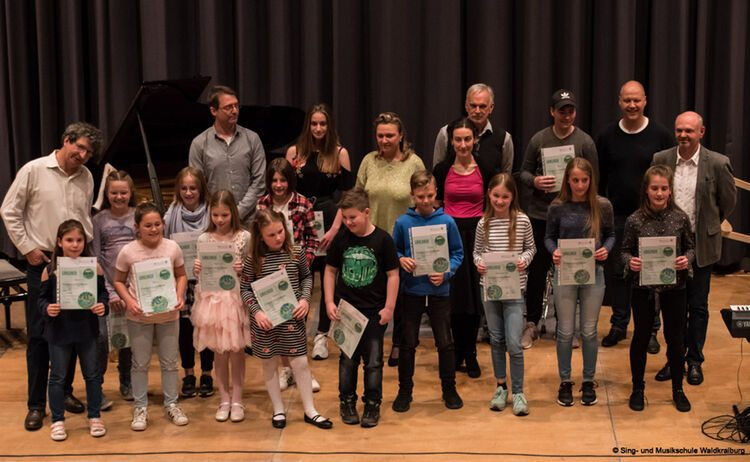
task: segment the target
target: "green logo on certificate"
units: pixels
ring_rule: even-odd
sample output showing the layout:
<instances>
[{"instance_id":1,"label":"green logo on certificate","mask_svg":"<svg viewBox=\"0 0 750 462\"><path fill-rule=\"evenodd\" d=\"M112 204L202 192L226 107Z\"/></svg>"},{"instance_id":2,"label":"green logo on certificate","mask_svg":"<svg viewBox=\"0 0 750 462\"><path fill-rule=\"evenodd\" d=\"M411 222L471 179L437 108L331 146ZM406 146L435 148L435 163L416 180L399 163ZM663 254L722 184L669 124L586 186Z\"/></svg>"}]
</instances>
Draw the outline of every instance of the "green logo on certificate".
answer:
<instances>
[{"instance_id":1,"label":"green logo on certificate","mask_svg":"<svg viewBox=\"0 0 750 462\"><path fill-rule=\"evenodd\" d=\"M565 155L567 156L564 156L563 161L566 165L573 159L573 156L569 155Z\"/></svg>"},{"instance_id":2,"label":"green logo on certificate","mask_svg":"<svg viewBox=\"0 0 750 462\"><path fill-rule=\"evenodd\" d=\"M167 311L168 306L168 301L166 297L162 296L158 296L151 300L151 305L153 312L158 313Z\"/></svg>"},{"instance_id":3,"label":"green logo on certificate","mask_svg":"<svg viewBox=\"0 0 750 462\"><path fill-rule=\"evenodd\" d=\"M449 264L448 260L442 257L438 257L433 263L433 267L434 271L439 272L445 272L449 269Z\"/></svg>"},{"instance_id":4,"label":"green logo on certificate","mask_svg":"<svg viewBox=\"0 0 750 462\"><path fill-rule=\"evenodd\" d=\"M588 271L582 269L580 270L579 270L575 273L574 278L577 284L584 284L588 282L590 278L590 275Z\"/></svg>"},{"instance_id":5,"label":"green logo on certificate","mask_svg":"<svg viewBox=\"0 0 750 462\"><path fill-rule=\"evenodd\" d=\"M441 246L445 244L446 239L441 235L435 237L434 242L436 245Z\"/></svg>"},{"instance_id":6,"label":"green logo on certificate","mask_svg":"<svg viewBox=\"0 0 750 462\"><path fill-rule=\"evenodd\" d=\"M224 290L230 290L234 288L236 284L235 279L235 278L230 275L225 275L220 277L219 283L220 287Z\"/></svg>"},{"instance_id":7,"label":"green logo on certificate","mask_svg":"<svg viewBox=\"0 0 750 462\"><path fill-rule=\"evenodd\" d=\"M286 303L281 307L280 312L281 315L283 319L288 320L292 318L294 307L295 306L290 303Z\"/></svg>"},{"instance_id":8,"label":"green logo on certificate","mask_svg":"<svg viewBox=\"0 0 750 462\"><path fill-rule=\"evenodd\" d=\"M502 288L496 285L493 285L487 288L487 296L488 300L498 300L501 298L502 294Z\"/></svg>"},{"instance_id":9,"label":"green logo on certificate","mask_svg":"<svg viewBox=\"0 0 750 462\"><path fill-rule=\"evenodd\" d=\"M676 277L676 274L674 270L670 268L664 268L660 273L660 278L661 282L666 284L670 284L674 282Z\"/></svg>"},{"instance_id":10,"label":"green logo on certificate","mask_svg":"<svg viewBox=\"0 0 750 462\"><path fill-rule=\"evenodd\" d=\"M88 268L83 271L83 277L86 279L92 279L94 276L94 272L92 269Z\"/></svg>"},{"instance_id":11,"label":"green logo on certificate","mask_svg":"<svg viewBox=\"0 0 750 462\"><path fill-rule=\"evenodd\" d=\"M112 346L116 349L120 349L124 348L127 342L127 338L124 334L120 333L116 333L112 335L111 340Z\"/></svg>"},{"instance_id":12,"label":"green logo on certificate","mask_svg":"<svg viewBox=\"0 0 750 462\"><path fill-rule=\"evenodd\" d=\"M335 341L338 345L342 345L345 341L345 336L344 332L340 329L336 329L334 332L334 336L333 336Z\"/></svg>"},{"instance_id":13,"label":"green logo on certificate","mask_svg":"<svg viewBox=\"0 0 750 462\"><path fill-rule=\"evenodd\" d=\"M228 253L224 253L222 256L222 260L227 264L232 262L233 261L233 257L232 254Z\"/></svg>"},{"instance_id":14,"label":"green logo on certificate","mask_svg":"<svg viewBox=\"0 0 750 462\"><path fill-rule=\"evenodd\" d=\"M508 262L506 266L506 270L509 272L515 272L517 268L516 264L512 262Z\"/></svg>"},{"instance_id":15,"label":"green logo on certificate","mask_svg":"<svg viewBox=\"0 0 750 462\"><path fill-rule=\"evenodd\" d=\"M161 279L165 280L169 279L169 278L171 274L168 270L165 269L160 271L159 275Z\"/></svg>"},{"instance_id":16,"label":"green logo on certificate","mask_svg":"<svg viewBox=\"0 0 750 462\"><path fill-rule=\"evenodd\" d=\"M581 253L584 258L590 258L593 256L593 252L589 249L587 248L582 250L582 253Z\"/></svg>"},{"instance_id":17,"label":"green logo on certificate","mask_svg":"<svg viewBox=\"0 0 750 462\"><path fill-rule=\"evenodd\" d=\"M354 330L358 333L362 332L363 328L363 326L359 323L355 323L354 328Z\"/></svg>"},{"instance_id":18,"label":"green logo on certificate","mask_svg":"<svg viewBox=\"0 0 750 462\"><path fill-rule=\"evenodd\" d=\"M663 252L664 256L666 256L668 257L673 255L674 251L672 247L666 246L668 247L664 247Z\"/></svg>"},{"instance_id":19,"label":"green logo on certificate","mask_svg":"<svg viewBox=\"0 0 750 462\"><path fill-rule=\"evenodd\" d=\"M314 224L315 229L317 230L321 230L323 228L323 224L319 221L315 221Z\"/></svg>"},{"instance_id":20,"label":"green logo on certificate","mask_svg":"<svg viewBox=\"0 0 750 462\"><path fill-rule=\"evenodd\" d=\"M96 298L92 293L88 292L82 292L78 297L78 304L81 308L86 309L90 309L95 303Z\"/></svg>"},{"instance_id":21,"label":"green logo on certificate","mask_svg":"<svg viewBox=\"0 0 750 462\"><path fill-rule=\"evenodd\" d=\"M287 281L280 281L278 284L278 288L280 291L284 291L288 288L288 284Z\"/></svg>"}]
</instances>

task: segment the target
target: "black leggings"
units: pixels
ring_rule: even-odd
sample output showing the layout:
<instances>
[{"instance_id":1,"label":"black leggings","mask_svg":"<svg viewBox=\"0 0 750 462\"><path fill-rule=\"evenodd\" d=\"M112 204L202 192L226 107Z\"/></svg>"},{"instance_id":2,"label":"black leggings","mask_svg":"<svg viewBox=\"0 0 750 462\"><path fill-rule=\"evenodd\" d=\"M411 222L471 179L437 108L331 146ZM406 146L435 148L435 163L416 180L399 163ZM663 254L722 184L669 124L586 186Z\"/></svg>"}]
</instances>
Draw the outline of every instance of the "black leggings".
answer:
<instances>
[{"instance_id":1,"label":"black leggings","mask_svg":"<svg viewBox=\"0 0 750 462\"><path fill-rule=\"evenodd\" d=\"M195 363L195 351L193 345L193 327L189 317L180 317L179 342L179 348L181 360L181 365L183 369L189 369L194 367ZM207 348L200 352L201 368L202 372L210 372L213 368L214 352Z\"/></svg>"}]
</instances>

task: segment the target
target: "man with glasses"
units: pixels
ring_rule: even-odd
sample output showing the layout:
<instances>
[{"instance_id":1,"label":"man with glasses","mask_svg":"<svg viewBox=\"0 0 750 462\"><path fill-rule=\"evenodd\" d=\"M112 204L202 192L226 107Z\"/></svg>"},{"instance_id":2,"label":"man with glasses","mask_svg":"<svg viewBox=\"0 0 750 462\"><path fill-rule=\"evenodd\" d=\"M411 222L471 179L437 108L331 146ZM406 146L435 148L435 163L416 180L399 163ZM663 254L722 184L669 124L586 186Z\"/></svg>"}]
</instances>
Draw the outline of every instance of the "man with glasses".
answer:
<instances>
[{"instance_id":1,"label":"man with glasses","mask_svg":"<svg viewBox=\"0 0 750 462\"><path fill-rule=\"evenodd\" d=\"M207 179L210 192L225 189L231 191L237 203L240 217L244 224L249 225L254 215L258 199L263 195L266 164L265 153L259 136L253 131L238 125L239 103L235 92L229 87L218 85L210 89L208 96L209 110L216 120L213 125L193 139L189 153L189 165L203 171Z\"/></svg>"},{"instance_id":2,"label":"man with glasses","mask_svg":"<svg viewBox=\"0 0 750 462\"><path fill-rule=\"evenodd\" d=\"M26 257L28 263L27 270L28 297L26 307L27 346L28 408L25 424L27 431L41 428L45 414L49 364L48 344L43 335L44 315L37 305L41 284L41 276L56 245L57 228L64 220L75 219L82 223L88 242L93 238L93 227L90 213L92 205L94 184L92 174L84 165L100 148L103 141L101 133L96 127L83 122L78 122L67 126L62 136L62 146L47 156L38 158L27 163L19 170L4 199L0 211L10 238L20 253ZM75 363L73 359L65 379L65 408L68 412L81 413L86 409L72 394L72 385Z\"/></svg>"}]
</instances>

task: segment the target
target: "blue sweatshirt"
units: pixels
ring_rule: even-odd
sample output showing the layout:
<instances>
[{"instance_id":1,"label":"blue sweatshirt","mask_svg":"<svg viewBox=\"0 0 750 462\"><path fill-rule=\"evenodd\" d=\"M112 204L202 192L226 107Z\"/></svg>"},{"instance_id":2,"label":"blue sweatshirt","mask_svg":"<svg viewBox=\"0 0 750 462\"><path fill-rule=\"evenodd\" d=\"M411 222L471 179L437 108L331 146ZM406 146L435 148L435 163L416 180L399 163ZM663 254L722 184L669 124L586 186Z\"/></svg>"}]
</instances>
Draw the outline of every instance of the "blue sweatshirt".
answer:
<instances>
[{"instance_id":1,"label":"blue sweatshirt","mask_svg":"<svg viewBox=\"0 0 750 462\"><path fill-rule=\"evenodd\" d=\"M446 224L449 249L450 264L449 271L444 273L444 282L439 286L432 285L427 275L415 277L412 273L406 273L402 268L400 272L401 288L404 294L423 296L448 296L450 288L449 280L461 264L464 258L463 245L457 226L453 218L443 212L443 208L439 208L429 215L423 215L415 211L415 208L409 208L406 213L398 218L395 223L392 235L399 257L412 257L409 235L409 229L413 227Z\"/></svg>"}]
</instances>

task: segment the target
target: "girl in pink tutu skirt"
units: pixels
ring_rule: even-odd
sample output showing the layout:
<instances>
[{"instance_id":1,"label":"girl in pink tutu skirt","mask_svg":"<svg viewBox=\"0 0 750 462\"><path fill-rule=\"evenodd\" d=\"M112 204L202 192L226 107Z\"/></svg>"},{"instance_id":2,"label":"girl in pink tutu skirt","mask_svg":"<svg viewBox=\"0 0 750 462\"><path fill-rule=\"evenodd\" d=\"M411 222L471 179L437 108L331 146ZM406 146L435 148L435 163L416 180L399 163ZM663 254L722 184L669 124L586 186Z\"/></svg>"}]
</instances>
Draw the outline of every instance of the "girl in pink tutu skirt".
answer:
<instances>
[{"instance_id":1,"label":"girl in pink tutu skirt","mask_svg":"<svg viewBox=\"0 0 750 462\"><path fill-rule=\"evenodd\" d=\"M234 290L204 291L199 283L195 290L195 300L192 311L191 320L194 327L193 344L198 351L208 348L215 353L215 368L221 400L220 404L215 416L217 421L226 421L229 417L234 423L244 420L244 407L242 403L242 394L245 372L245 361L244 348L250 345L250 324L248 315L240 297L238 284ZM209 201L210 213L210 222L206 231L198 239L198 243L207 242L231 242L234 250L234 268L239 278L242 273L242 262L248 251L250 233L240 227L239 213L233 195L228 190L221 190L214 193ZM195 259L194 273L199 277L201 270L201 260ZM231 361L232 382L231 397L229 390L229 365Z\"/></svg>"}]
</instances>

